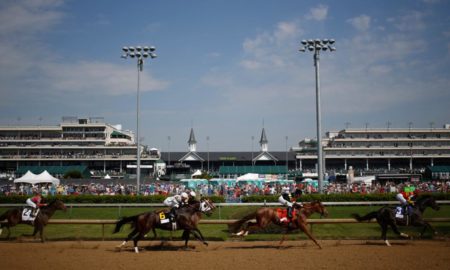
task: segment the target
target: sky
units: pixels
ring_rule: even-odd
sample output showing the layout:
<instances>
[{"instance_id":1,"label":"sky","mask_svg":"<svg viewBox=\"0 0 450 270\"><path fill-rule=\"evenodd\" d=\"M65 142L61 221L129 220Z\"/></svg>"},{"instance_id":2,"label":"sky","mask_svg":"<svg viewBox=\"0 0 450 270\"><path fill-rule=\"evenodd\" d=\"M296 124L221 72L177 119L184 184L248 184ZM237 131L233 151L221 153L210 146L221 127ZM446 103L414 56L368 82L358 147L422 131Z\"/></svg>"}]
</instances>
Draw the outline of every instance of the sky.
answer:
<instances>
[{"instance_id":1,"label":"sky","mask_svg":"<svg viewBox=\"0 0 450 270\"><path fill-rule=\"evenodd\" d=\"M441 127L450 121L450 0L352 0L330 1L268 0L197 0L184 1L166 0L141 1L75 0L2 0L0 4L0 125L59 125L63 116L102 117L110 124L121 124L123 129L136 130L137 68L136 59L121 59L123 46L155 46L157 58L147 60L140 75L140 131L142 143L166 151L188 151L189 129L194 128L198 151L250 151L259 149L259 140L264 126L269 144L269 151L283 151L305 138L316 138L316 115L315 72L312 52L298 52L302 39L335 38L336 52L322 52L320 59L320 81L322 133L350 128L407 128L410 122L416 128Z\"/></svg>"}]
</instances>

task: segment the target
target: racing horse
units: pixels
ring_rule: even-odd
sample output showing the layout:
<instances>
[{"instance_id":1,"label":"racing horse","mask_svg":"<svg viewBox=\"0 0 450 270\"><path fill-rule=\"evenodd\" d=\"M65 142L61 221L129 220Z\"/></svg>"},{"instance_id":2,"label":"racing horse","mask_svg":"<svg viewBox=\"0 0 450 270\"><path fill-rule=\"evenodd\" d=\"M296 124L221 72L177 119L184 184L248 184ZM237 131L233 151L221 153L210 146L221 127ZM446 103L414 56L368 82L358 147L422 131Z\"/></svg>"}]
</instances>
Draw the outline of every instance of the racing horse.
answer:
<instances>
[{"instance_id":1,"label":"racing horse","mask_svg":"<svg viewBox=\"0 0 450 270\"><path fill-rule=\"evenodd\" d=\"M21 224L28 224L34 227L33 233L31 236L35 237L38 231L40 235L41 242L45 242L44 232L44 228L48 223L48 222L55 212L57 210L61 210L66 211L66 207L62 201L58 199L51 201L47 206L41 207L34 221L22 221L22 214L24 207L11 209L6 212L0 216L0 221L6 220L6 223L1 223L0 228L0 235L2 232L3 228L7 228L8 232L7 239L11 238L10 237L10 228L15 226L20 223Z\"/></svg>"},{"instance_id":2,"label":"racing horse","mask_svg":"<svg viewBox=\"0 0 450 270\"><path fill-rule=\"evenodd\" d=\"M360 222L365 221L369 221L373 219L376 219L382 230L381 237L383 239L387 246L391 246L386 236L389 225L395 233L400 236L404 238L409 238L409 235L402 233L398 230L398 226L408 226L423 227L420 236L421 238L428 227L434 234L438 234L433 227L427 222L423 218L423 214L426 208L430 207L434 210L439 210L440 208L434 198L428 195L429 196L422 196L417 199L414 206L410 207L409 219L405 214L405 218L396 218L395 214L396 212L396 207L391 207L385 206L378 210L379 211L374 211L362 216L358 214L352 214L353 218Z\"/></svg>"},{"instance_id":3,"label":"racing horse","mask_svg":"<svg viewBox=\"0 0 450 270\"><path fill-rule=\"evenodd\" d=\"M309 203L304 203L302 208L299 204L292 205L297 212L290 225L287 224L280 221L280 218L277 213L277 209L273 208L261 208L230 225L229 230L236 235L241 236L246 236L248 232L259 228L263 229L272 223L285 228L280 244L281 245L284 241L287 233L294 230L299 229L305 233L320 249L322 248L310 231L307 226L307 218L316 212L323 216L327 216L328 212L324 206L320 201L313 201ZM252 222L251 219L256 219L256 222ZM236 233L239 229L240 231Z\"/></svg>"},{"instance_id":4,"label":"racing horse","mask_svg":"<svg viewBox=\"0 0 450 270\"><path fill-rule=\"evenodd\" d=\"M155 227L164 230L174 230L172 222L161 223L161 221L165 219L165 215L168 214L163 211L152 211L129 217L125 217L118 221L114 230L113 233L117 233L124 224L130 223L133 230L127 237L122 244L116 247L120 250L129 240L133 239L135 252L139 253L138 247L137 245L139 240L140 240L151 230L153 231L155 238L156 236ZM191 204L177 209L176 224L176 230L183 230L182 239L185 240L185 249L187 249L190 234L203 243L203 244L208 245L197 226L201 218L203 213L209 216L215 208L215 205L208 199L202 199L199 201L194 202Z\"/></svg>"}]
</instances>

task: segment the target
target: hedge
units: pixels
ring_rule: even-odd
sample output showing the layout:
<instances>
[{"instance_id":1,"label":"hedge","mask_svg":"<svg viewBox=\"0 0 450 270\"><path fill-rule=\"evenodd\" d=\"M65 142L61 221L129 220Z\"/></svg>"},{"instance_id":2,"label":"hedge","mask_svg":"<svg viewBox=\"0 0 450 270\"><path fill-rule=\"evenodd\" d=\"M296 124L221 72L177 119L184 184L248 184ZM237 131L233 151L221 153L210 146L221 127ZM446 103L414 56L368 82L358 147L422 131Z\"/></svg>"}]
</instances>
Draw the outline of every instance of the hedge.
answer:
<instances>
[{"instance_id":1,"label":"hedge","mask_svg":"<svg viewBox=\"0 0 450 270\"><path fill-rule=\"evenodd\" d=\"M325 202L340 202L363 201L396 201L395 197L395 193L371 194L363 194L356 193L352 194L305 194L300 197L299 201L308 201L319 200ZM242 197L242 202L278 202L279 195L254 195L250 196ZM450 200L450 193L422 193L421 196L427 195L431 195L437 200Z\"/></svg>"},{"instance_id":2,"label":"hedge","mask_svg":"<svg viewBox=\"0 0 450 270\"><path fill-rule=\"evenodd\" d=\"M162 195L143 196L121 195L116 195L112 196L106 195L101 196L95 195L59 195L55 196L49 196L44 198L45 201L51 201L57 198L61 200L65 203L162 203L166 196ZM306 201L319 200L325 202L367 201L395 201L395 193L386 193L384 194L331 194L327 195L323 194L306 194L301 196L300 201ZM251 195L242 198L242 202L278 202L279 195ZM0 196L0 204L5 203L24 203L29 196L19 195L11 195L9 196ZM421 195L431 195L437 200L450 200L450 193L424 193ZM220 196L210 196L209 198L215 203L225 203L225 198Z\"/></svg>"},{"instance_id":3,"label":"hedge","mask_svg":"<svg viewBox=\"0 0 450 270\"><path fill-rule=\"evenodd\" d=\"M66 203L162 203L167 196L161 195L144 196L124 195L116 195L112 196L106 195L101 196L95 195L58 195L54 196L48 196L44 197L44 201L51 201L55 199L59 199ZM29 196L19 195L12 195L8 196L0 196L0 203L24 203ZM215 196L207 197L216 203L221 203L226 201L223 197Z\"/></svg>"}]
</instances>

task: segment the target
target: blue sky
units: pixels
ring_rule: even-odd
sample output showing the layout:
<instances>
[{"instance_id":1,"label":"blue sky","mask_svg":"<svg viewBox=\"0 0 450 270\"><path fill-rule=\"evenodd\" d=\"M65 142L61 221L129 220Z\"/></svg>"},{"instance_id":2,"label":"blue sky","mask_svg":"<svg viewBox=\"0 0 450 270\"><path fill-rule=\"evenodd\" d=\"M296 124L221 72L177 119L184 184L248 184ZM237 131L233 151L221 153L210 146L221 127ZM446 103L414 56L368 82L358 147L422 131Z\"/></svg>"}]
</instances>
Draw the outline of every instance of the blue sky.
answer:
<instances>
[{"instance_id":1,"label":"blue sky","mask_svg":"<svg viewBox=\"0 0 450 270\"><path fill-rule=\"evenodd\" d=\"M63 116L101 116L110 124L121 124L126 129L136 130L136 95L137 75L135 59L120 59L122 46L154 45L158 58L146 62L141 77L141 135L145 144L167 151L170 145L170 151L186 151L190 127L194 128L200 151L227 151L251 151L253 135L255 151L264 124L269 142L269 151L283 151L288 146L296 145L302 138L315 138L315 82L312 53L298 53L301 39L335 38L337 51L322 53L320 65L323 132L343 129L348 122L350 128L362 128L368 123L371 128L385 128L390 121L391 128L406 128L411 121L415 127L439 127L450 122L450 1L439 0L387 1L281 1L277 0L227 1L212 0L208 1L122 1L5 0L0 3L0 125L57 125Z\"/></svg>"}]
</instances>

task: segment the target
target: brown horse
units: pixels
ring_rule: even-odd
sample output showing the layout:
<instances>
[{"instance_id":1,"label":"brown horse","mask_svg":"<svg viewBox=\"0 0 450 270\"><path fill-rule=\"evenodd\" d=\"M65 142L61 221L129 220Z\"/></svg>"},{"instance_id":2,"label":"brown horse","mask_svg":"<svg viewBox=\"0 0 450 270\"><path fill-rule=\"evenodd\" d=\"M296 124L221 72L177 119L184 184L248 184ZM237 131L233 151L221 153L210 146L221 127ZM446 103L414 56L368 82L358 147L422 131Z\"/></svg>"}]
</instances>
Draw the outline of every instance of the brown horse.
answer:
<instances>
[{"instance_id":1,"label":"brown horse","mask_svg":"<svg viewBox=\"0 0 450 270\"><path fill-rule=\"evenodd\" d=\"M127 237L122 244L117 247L120 250L129 240L133 239L135 252L139 253L137 244L151 229L156 237L155 228L172 231L173 230L184 230L182 237L185 241L185 248L187 248L190 234L203 243L203 244L208 245L203 236L197 227L198 223L201 218L203 213L210 215L215 207L213 203L208 199L201 199L201 201L194 202L193 204L177 209L176 225L175 229L171 222L161 223L165 218L168 213L161 211L148 212L130 217L125 217L118 221L114 230L113 233L117 233L124 224L131 223L133 230Z\"/></svg>"},{"instance_id":2,"label":"brown horse","mask_svg":"<svg viewBox=\"0 0 450 270\"><path fill-rule=\"evenodd\" d=\"M26 224L30 225L34 227L34 233L30 236L36 236L37 232L41 233L40 234L41 242L46 241L43 234L44 228L48 223L49 219L52 217L56 210L62 210L66 211L66 207L62 201L57 199L50 203L46 206L41 207L34 221L35 222L27 221L22 221L22 215L23 207L19 208L10 209L0 216L0 221L6 220L6 223L2 223L0 226L0 235L4 227L8 229L8 233L7 238L10 239L10 227L13 227L20 223L21 224Z\"/></svg>"},{"instance_id":3,"label":"brown horse","mask_svg":"<svg viewBox=\"0 0 450 270\"><path fill-rule=\"evenodd\" d=\"M434 198L428 195L419 197L415 203L415 206L410 209L410 213L406 218L397 219L395 214L396 210L396 207L391 207L385 206L378 210L379 211L374 211L363 216L361 216L358 214L351 214L355 219L360 222L365 221L369 221L373 219L376 219L382 230L381 235L387 246L391 246L387 238L387 233L388 227L391 227L394 232L401 237L405 238L409 238L409 235L406 234L399 231L398 226L408 226L423 227L420 236L421 238L424 234L426 229L428 229L436 234L438 234L433 227L427 222L423 218L424 211L429 207L437 211L441 208L440 207Z\"/></svg>"},{"instance_id":4,"label":"brown horse","mask_svg":"<svg viewBox=\"0 0 450 270\"><path fill-rule=\"evenodd\" d=\"M302 208L298 204L294 204L294 208L298 210L295 220L294 218L290 225L280 222L280 219L275 208L261 208L230 225L230 231L234 233L240 230L236 235L240 235L244 236L248 234L249 231L259 229L257 228L263 229L271 223L284 227L285 231L280 242L281 245L285 239L286 234L291 231L298 229L302 231L321 249L320 245L307 227L307 218L316 212L323 216L327 216L328 212L322 203L318 201L314 201L310 203L304 203ZM256 222L249 221L256 218Z\"/></svg>"}]
</instances>

